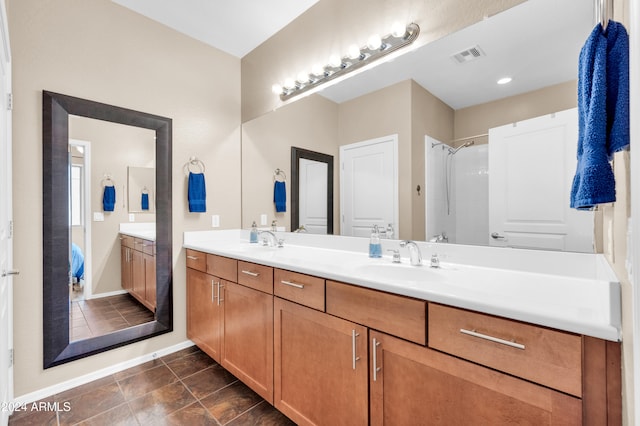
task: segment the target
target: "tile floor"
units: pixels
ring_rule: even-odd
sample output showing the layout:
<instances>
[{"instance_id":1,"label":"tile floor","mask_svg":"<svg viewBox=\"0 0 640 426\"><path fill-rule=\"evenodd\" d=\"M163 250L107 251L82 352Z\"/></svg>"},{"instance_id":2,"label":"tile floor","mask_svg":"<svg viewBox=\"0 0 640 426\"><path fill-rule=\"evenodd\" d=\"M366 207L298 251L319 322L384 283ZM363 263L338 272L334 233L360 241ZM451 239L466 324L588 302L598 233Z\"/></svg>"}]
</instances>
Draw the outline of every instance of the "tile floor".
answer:
<instances>
[{"instance_id":1,"label":"tile floor","mask_svg":"<svg viewBox=\"0 0 640 426\"><path fill-rule=\"evenodd\" d=\"M33 425L179 425L183 426L200 425L295 425L291 421L197 348L194 346L58 394L33 404L27 404L24 411L17 411L10 417L9 426Z\"/></svg>"},{"instance_id":2,"label":"tile floor","mask_svg":"<svg viewBox=\"0 0 640 426\"><path fill-rule=\"evenodd\" d=\"M113 296L88 300L72 300L70 308L70 337L71 341L102 335L125 328L154 320L154 313L149 310L127 293Z\"/></svg>"}]
</instances>

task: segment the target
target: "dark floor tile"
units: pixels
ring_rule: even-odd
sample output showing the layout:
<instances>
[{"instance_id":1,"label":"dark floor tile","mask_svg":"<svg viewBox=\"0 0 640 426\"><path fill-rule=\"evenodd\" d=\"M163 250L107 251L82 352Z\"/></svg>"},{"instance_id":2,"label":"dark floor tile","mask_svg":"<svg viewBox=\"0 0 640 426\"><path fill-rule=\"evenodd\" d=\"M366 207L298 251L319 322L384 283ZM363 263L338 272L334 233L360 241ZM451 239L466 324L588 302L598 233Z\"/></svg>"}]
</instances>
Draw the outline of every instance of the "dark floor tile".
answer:
<instances>
[{"instance_id":1,"label":"dark floor tile","mask_svg":"<svg viewBox=\"0 0 640 426\"><path fill-rule=\"evenodd\" d=\"M159 359L153 359L153 360L146 362L114 374L113 373L113 378L117 381L123 380L128 377L159 366L164 365L164 363Z\"/></svg>"},{"instance_id":2,"label":"dark floor tile","mask_svg":"<svg viewBox=\"0 0 640 426\"><path fill-rule=\"evenodd\" d=\"M80 426L138 426L140 425L127 403L124 403L78 424Z\"/></svg>"},{"instance_id":3,"label":"dark floor tile","mask_svg":"<svg viewBox=\"0 0 640 426\"><path fill-rule=\"evenodd\" d=\"M220 390L208 396L200 401L205 408L211 413L216 420L222 424L227 423L257 404L263 401L262 398L242 383L238 381L231 385Z\"/></svg>"},{"instance_id":4,"label":"dark floor tile","mask_svg":"<svg viewBox=\"0 0 640 426\"><path fill-rule=\"evenodd\" d=\"M126 399L130 401L178 380L171 370L164 365L162 365L157 367L147 370L119 381L118 382Z\"/></svg>"},{"instance_id":5,"label":"dark floor tile","mask_svg":"<svg viewBox=\"0 0 640 426\"><path fill-rule=\"evenodd\" d=\"M147 394L128 403L140 424L147 425L156 425L162 419L170 414L197 401L184 385L180 382L175 382Z\"/></svg>"},{"instance_id":6,"label":"dark floor tile","mask_svg":"<svg viewBox=\"0 0 640 426\"><path fill-rule=\"evenodd\" d=\"M199 403L197 402L169 415L165 420L167 425L184 426L182 425L197 426L218 426L219 424L205 408Z\"/></svg>"},{"instance_id":7,"label":"dark floor tile","mask_svg":"<svg viewBox=\"0 0 640 426\"><path fill-rule=\"evenodd\" d=\"M62 411L58 412L59 425L72 425L88 419L104 412L124 403L125 399L117 383L114 382L69 400L69 411Z\"/></svg>"},{"instance_id":8,"label":"dark floor tile","mask_svg":"<svg viewBox=\"0 0 640 426\"><path fill-rule=\"evenodd\" d=\"M185 385L186 385L196 398L201 399L210 394L236 381L238 379L218 364L215 364L210 367L188 377L182 380Z\"/></svg>"},{"instance_id":9,"label":"dark floor tile","mask_svg":"<svg viewBox=\"0 0 640 426\"><path fill-rule=\"evenodd\" d=\"M199 352L183 357L167 363L167 364L177 376L182 379L200 371L210 366L215 364L215 361L206 354L202 352Z\"/></svg>"},{"instance_id":10,"label":"dark floor tile","mask_svg":"<svg viewBox=\"0 0 640 426\"><path fill-rule=\"evenodd\" d=\"M256 425L267 426L293 426L297 425L267 402L264 401L238 417L226 425L231 426L252 426Z\"/></svg>"},{"instance_id":11,"label":"dark floor tile","mask_svg":"<svg viewBox=\"0 0 640 426\"><path fill-rule=\"evenodd\" d=\"M47 406L41 406L40 402L53 404L54 402L52 398L51 398L33 403L26 404L15 411L9 418L8 424L14 426L32 426L57 425L57 411Z\"/></svg>"},{"instance_id":12,"label":"dark floor tile","mask_svg":"<svg viewBox=\"0 0 640 426\"><path fill-rule=\"evenodd\" d=\"M191 355L195 353L201 352L197 346L194 345L161 357L161 360L167 363L180 358Z\"/></svg>"},{"instance_id":13,"label":"dark floor tile","mask_svg":"<svg viewBox=\"0 0 640 426\"><path fill-rule=\"evenodd\" d=\"M55 401L63 402L68 401L78 396L110 384L115 383L114 377L110 375L106 377L95 380L91 382L68 390L52 396Z\"/></svg>"}]
</instances>

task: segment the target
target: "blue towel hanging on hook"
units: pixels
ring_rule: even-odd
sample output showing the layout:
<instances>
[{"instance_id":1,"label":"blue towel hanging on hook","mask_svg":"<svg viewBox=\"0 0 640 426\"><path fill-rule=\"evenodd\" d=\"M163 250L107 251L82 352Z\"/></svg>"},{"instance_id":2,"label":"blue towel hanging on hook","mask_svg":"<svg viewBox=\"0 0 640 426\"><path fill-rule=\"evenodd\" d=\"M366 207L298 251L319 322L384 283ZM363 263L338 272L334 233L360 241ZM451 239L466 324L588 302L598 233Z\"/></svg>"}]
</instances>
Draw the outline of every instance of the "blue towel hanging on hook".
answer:
<instances>
[{"instance_id":1,"label":"blue towel hanging on hook","mask_svg":"<svg viewBox=\"0 0 640 426\"><path fill-rule=\"evenodd\" d=\"M189 212L206 212L206 198L205 177L203 173L197 173L189 172L188 187L188 196Z\"/></svg>"},{"instance_id":2,"label":"blue towel hanging on hook","mask_svg":"<svg viewBox=\"0 0 640 426\"><path fill-rule=\"evenodd\" d=\"M116 199L115 187L113 185L109 185L104 187L103 200L103 211L114 211Z\"/></svg>"},{"instance_id":3,"label":"blue towel hanging on hook","mask_svg":"<svg viewBox=\"0 0 640 426\"><path fill-rule=\"evenodd\" d=\"M284 181L275 181L274 186L274 201L276 209L276 212L286 212L286 185Z\"/></svg>"}]
</instances>

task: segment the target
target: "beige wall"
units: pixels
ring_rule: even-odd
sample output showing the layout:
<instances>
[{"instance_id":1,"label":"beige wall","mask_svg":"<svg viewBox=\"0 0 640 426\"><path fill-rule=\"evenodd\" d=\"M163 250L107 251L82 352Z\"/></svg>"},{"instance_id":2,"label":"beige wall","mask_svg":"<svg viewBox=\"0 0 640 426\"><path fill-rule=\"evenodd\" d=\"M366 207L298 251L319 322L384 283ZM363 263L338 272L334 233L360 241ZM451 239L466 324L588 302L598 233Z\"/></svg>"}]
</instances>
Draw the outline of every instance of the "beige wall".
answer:
<instances>
[{"instance_id":1,"label":"beige wall","mask_svg":"<svg viewBox=\"0 0 640 426\"><path fill-rule=\"evenodd\" d=\"M338 166L338 107L335 103L317 95L311 95L294 104L288 105L243 124L242 131L242 222L243 228L249 228L254 220L260 226L260 214L267 214L268 219L267 226L273 219L277 220L278 225L290 230L291 194L291 147L294 146L334 156L334 199L339 201ZM287 176L286 192L287 206L285 213L276 213L273 198L274 172L279 167ZM334 233L339 234L338 203L334 200Z\"/></svg>"},{"instance_id":2,"label":"beige wall","mask_svg":"<svg viewBox=\"0 0 640 426\"><path fill-rule=\"evenodd\" d=\"M87 224L91 227L92 244L90 259L85 255L85 263L91 262L91 280L89 280L94 295L122 290L121 283L121 259L120 242L118 235L120 223L129 222L126 200L127 190L127 166L155 167L155 132L151 130L107 122L83 117L71 116L69 120L69 132L70 138L89 142L91 149L91 210L86 213ZM93 212L103 212L102 200L103 190L102 180L105 174L111 174L116 190L116 203L113 212L104 212L104 221L93 221ZM136 214L136 222L155 222L155 214Z\"/></svg>"},{"instance_id":3,"label":"beige wall","mask_svg":"<svg viewBox=\"0 0 640 426\"><path fill-rule=\"evenodd\" d=\"M248 54L242 58L242 122L248 121L282 105L277 95L271 92L272 85L294 77L300 72L318 63L325 65L332 54L344 54L350 44L364 45L371 34L378 33L387 34L395 22L407 23L416 22L421 28L421 34L413 45L421 46L522 2L520 0L321 0L293 22Z\"/></svg>"},{"instance_id":4,"label":"beige wall","mask_svg":"<svg viewBox=\"0 0 640 426\"><path fill-rule=\"evenodd\" d=\"M183 230L211 229L211 213L219 214L222 228L238 228L240 224L240 60L173 31L106 0L7 0L7 8L12 51L14 107L13 112L14 262L21 275L15 279L14 298L15 395L19 396L67 380L182 342L186 339L184 254L181 248ZM42 161L42 90L49 90L173 118L173 284L174 332L46 370L42 369L42 175L40 165ZM186 178L181 167L192 156L196 156L205 163L207 170L207 214L189 214L186 205Z\"/></svg>"}]
</instances>

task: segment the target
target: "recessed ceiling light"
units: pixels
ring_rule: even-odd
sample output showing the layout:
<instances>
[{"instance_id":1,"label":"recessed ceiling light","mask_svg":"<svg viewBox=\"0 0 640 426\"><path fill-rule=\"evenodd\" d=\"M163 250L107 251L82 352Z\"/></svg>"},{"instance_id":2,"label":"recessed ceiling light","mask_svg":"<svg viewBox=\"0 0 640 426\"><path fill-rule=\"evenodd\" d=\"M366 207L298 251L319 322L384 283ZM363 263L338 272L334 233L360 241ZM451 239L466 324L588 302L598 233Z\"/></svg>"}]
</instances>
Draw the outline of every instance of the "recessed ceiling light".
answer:
<instances>
[{"instance_id":1,"label":"recessed ceiling light","mask_svg":"<svg viewBox=\"0 0 640 426\"><path fill-rule=\"evenodd\" d=\"M497 81L497 84L502 85L510 83L512 80L512 78L510 77L503 77Z\"/></svg>"}]
</instances>

